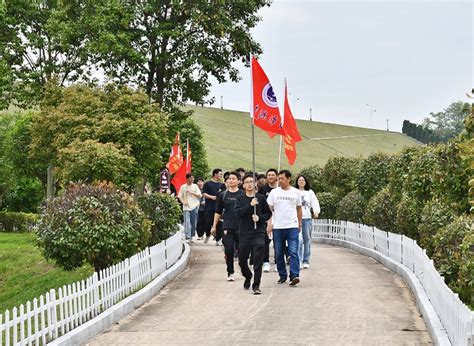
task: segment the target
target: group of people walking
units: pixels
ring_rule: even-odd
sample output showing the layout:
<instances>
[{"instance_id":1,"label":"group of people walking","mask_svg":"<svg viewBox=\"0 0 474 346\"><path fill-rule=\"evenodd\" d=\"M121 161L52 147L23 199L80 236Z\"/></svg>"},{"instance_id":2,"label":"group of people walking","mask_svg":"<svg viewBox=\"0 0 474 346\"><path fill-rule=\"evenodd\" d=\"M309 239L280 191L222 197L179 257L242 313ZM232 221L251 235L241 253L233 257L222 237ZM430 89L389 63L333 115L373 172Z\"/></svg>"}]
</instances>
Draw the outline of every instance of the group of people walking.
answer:
<instances>
[{"instance_id":1,"label":"group of people walking","mask_svg":"<svg viewBox=\"0 0 474 346\"><path fill-rule=\"evenodd\" d=\"M308 180L302 175L298 176L293 187L291 171L268 169L265 175L255 175L240 168L234 171L223 173L221 169L217 168L213 170L211 179L206 182L198 177L195 185L192 173L186 176L186 182L179 190L178 197L183 206L183 211L186 241L191 242L197 232L197 239L207 243L212 235L217 245L223 245L227 270L227 281L234 281L234 258L238 257L238 262L245 280L243 286L247 290L251 288L254 294L261 294L260 284L263 271L269 272L271 268L270 261L270 245L273 240L276 267L279 275L278 283L283 284L289 280L290 287L300 283L300 268L309 268L311 249L311 239L312 219L317 218L320 212L320 206L315 194L311 189ZM248 266L253 264L253 273ZM289 260L289 273L286 267Z\"/></svg>"}]
</instances>

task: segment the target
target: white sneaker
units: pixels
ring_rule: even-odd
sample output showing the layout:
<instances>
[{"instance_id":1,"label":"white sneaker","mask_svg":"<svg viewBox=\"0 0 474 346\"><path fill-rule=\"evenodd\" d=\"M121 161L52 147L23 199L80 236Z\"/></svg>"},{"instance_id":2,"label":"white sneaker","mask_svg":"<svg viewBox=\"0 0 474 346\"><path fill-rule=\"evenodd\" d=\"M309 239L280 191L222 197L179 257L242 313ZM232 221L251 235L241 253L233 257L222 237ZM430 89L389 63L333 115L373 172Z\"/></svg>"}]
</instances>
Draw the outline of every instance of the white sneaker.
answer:
<instances>
[{"instance_id":1,"label":"white sneaker","mask_svg":"<svg viewBox=\"0 0 474 346\"><path fill-rule=\"evenodd\" d=\"M234 276L233 274L229 274L227 280L228 281L235 281Z\"/></svg>"},{"instance_id":2,"label":"white sneaker","mask_svg":"<svg viewBox=\"0 0 474 346\"><path fill-rule=\"evenodd\" d=\"M204 240L204 243L208 243L210 236L206 236Z\"/></svg>"},{"instance_id":3,"label":"white sneaker","mask_svg":"<svg viewBox=\"0 0 474 346\"><path fill-rule=\"evenodd\" d=\"M303 269L303 264L304 263L300 262L300 269Z\"/></svg>"},{"instance_id":4,"label":"white sneaker","mask_svg":"<svg viewBox=\"0 0 474 346\"><path fill-rule=\"evenodd\" d=\"M269 262L265 262L264 264L263 262L263 268L262 266L263 272L269 272L271 270L271 266Z\"/></svg>"},{"instance_id":5,"label":"white sneaker","mask_svg":"<svg viewBox=\"0 0 474 346\"><path fill-rule=\"evenodd\" d=\"M216 241L216 245L215 243L216 246L221 246L222 245L222 241L220 240Z\"/></svg>"},{"instance_id":6,"label":"white sneaker","mask_svg":"<svg viewBox=\"0 0 474 346\"><path fill-rule=\"evenodd\" d=\"M304 263L303 266L303 268L308 269L310 267L309 264L310 263Z\"/></svg>"}]
</instances>

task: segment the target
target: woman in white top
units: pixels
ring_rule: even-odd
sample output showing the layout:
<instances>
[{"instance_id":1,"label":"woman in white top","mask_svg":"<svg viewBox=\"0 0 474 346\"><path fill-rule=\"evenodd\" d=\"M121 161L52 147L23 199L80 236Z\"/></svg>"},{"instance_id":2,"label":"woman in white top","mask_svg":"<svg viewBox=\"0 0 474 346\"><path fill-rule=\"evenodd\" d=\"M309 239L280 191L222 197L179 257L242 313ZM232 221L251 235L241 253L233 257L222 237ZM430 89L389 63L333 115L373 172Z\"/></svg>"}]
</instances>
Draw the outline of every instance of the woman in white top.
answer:
<instances>
[{"instance_id":1,"label":"woman in white top","mask_svg":"<svg viewBox=\"0 0 474 346\"><path fill-rule=\"evenodd\" d=\"M303 268L309 268L309 264L311 253L311 243L312 221L313 216L311 210L313 211L314 217L318 217L320 210L319 202L313 190L311 190L309 181L302 175L298 175L295 186L301 194L302 202L302 240L299 245L299 257Z\"/></svg>"}]
</instances>

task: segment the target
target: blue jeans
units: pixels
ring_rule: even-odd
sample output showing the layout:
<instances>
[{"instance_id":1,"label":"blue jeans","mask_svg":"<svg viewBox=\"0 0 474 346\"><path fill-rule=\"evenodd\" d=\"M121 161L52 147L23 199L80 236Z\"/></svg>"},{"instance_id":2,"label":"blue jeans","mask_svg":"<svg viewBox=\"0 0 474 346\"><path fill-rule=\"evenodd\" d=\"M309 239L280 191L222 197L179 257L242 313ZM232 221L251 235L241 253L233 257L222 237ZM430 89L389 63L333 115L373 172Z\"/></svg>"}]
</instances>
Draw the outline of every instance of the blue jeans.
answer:
<instances>
[{"instance_id":1,"label":"blue jeans","mask_svg":"<svg viewBox=\"0 0 474 346\"><path fill-rule=\"evenodd\" d=\"M184 219L185 237L186 239L190 239L195 235L197 223L197 218L198 214L199 206L192 210L184 210L183 213Z\"/></svg>"},{"instance_id":2,"label":"blue jeans","mask_svg":"<svg viewBox=\"0 0 474 346\"><path fill-rule=\"evenodd\" d=\"M309 218L307 219L303 219L302 222L302 242L300 238L299 251L299 256L301 262L301 259L303 263L309 263L310 258L311 254L311 242L312 224L312 220L313 219Z\"/></svg>"},{"instance_id":3,"label":"blue jeans","mask_svg":"<svg viewBox=\"0 0 474 346\"><path fill-rule=\"evenodd\" d=\"M276 263L280 278L286 279L288 277L284 255L285 251L286 243L288 243L288 251L290 258L290 279L294 278L299 276L300 267L299 262L298 250L299 244L298 233L298 228L290 228L288 229L273 229L273 238L275 250Z\"/></svg>"}]
</instances>

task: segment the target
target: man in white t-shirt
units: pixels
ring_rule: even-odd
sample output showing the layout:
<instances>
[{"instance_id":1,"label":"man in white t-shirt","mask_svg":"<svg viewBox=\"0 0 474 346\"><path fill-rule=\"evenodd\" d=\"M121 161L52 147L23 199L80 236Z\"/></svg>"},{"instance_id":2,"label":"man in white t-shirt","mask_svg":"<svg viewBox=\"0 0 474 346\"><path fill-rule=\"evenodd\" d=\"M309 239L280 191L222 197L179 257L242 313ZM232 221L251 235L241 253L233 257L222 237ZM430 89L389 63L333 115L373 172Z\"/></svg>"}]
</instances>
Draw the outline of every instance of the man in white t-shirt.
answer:
<instances>
[{"instance_id":1,"label":"man in white t-shirt","mask_svg":"<svg viewBox=\"0 0 474 346\"><path fill-rule=\"evenodd\" d=\"M300 282L299 275L300 266L298 253L299 243L299 235L302 225L301 193L295 188L290 185L291 179L291 173L287 170L281 170L278 175L279 187L272 190L268 196L267 201L273 212L270 230L272 229L277 267L280 278L277 283L283 284L287 280L288 276L284 256L286 242L288 245L288 251L290 258L290 285L294 286Z\"/></svg>"},{"instance_id":2,"label":"man in white t-shirt","mask_svg":"<svg viewBox=\"0 0 474 346\"><path fill-rule=\"evenodd\" d=\"M181 202L183 206L183 213L185 233L185 237L186 241L191 242L196 230L198 212L200 204L201 191L197 185L193 183L194 181L194 176L189 172L186 176L186 184L183 184L179 190L178 197Z\"/></svg>"}]
</instances>

